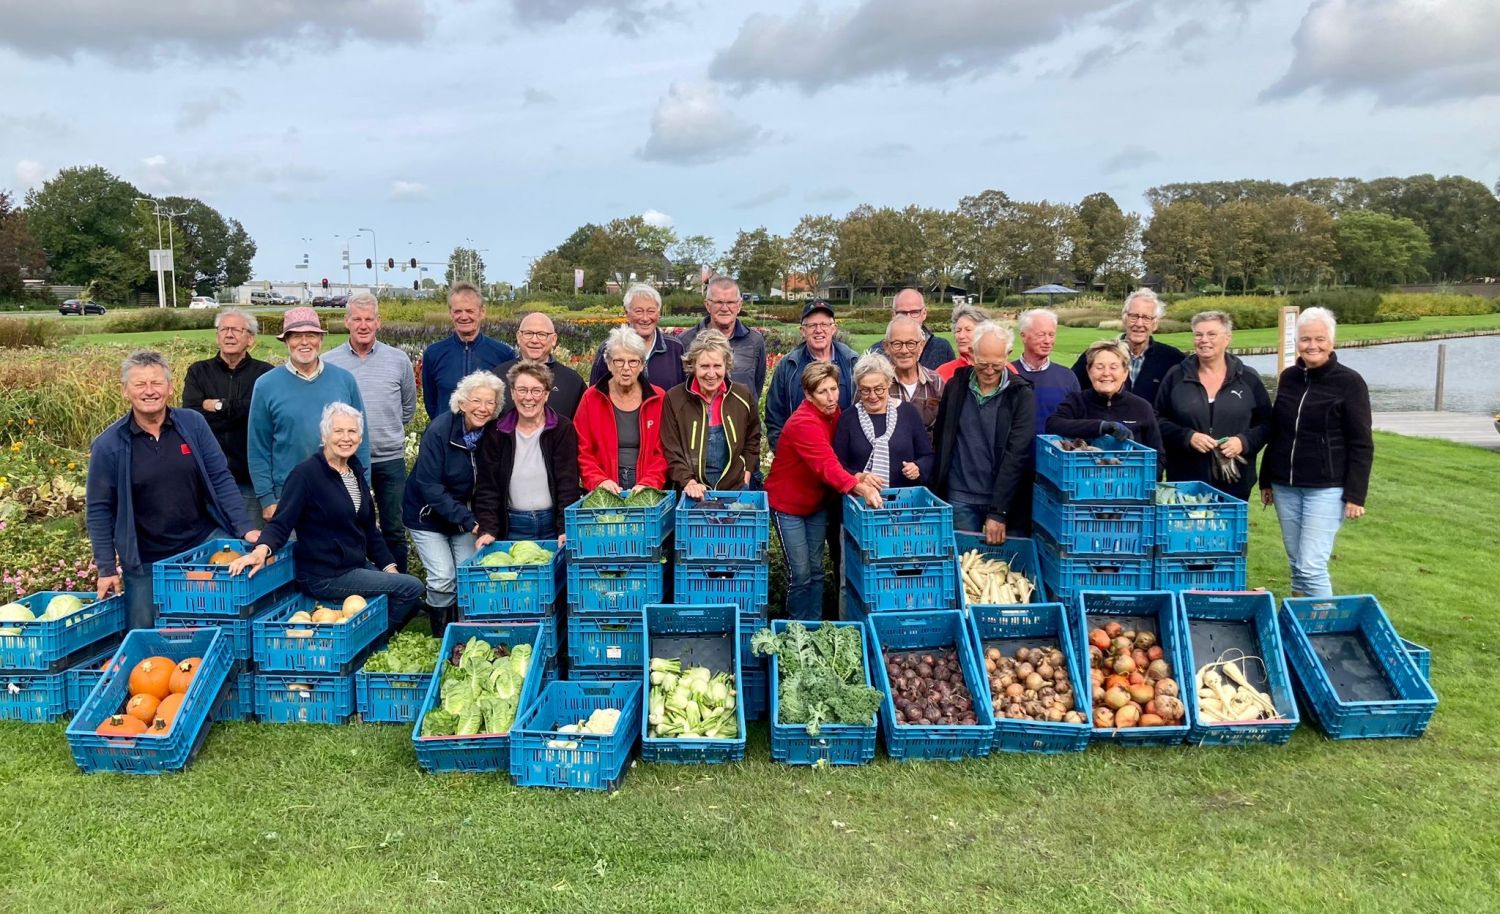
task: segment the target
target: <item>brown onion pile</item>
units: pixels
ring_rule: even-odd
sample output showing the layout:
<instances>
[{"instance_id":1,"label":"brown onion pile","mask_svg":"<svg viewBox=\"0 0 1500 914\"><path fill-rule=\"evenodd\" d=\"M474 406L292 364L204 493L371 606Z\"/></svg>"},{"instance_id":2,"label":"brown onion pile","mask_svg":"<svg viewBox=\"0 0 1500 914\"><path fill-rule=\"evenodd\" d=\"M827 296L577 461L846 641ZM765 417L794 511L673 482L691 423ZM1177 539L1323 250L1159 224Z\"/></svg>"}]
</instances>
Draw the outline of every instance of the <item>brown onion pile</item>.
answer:
<instances>
[{"instance_id":1,"label":"brown onion pile","mask_svg":"<svg viewBox=\"0 0 1500 914\"><path fill-rule=\"evenodd\" d=\"M1019 648L1008 658L995 646L985 651L985 663L991 691L992 706L997 718L1081 724L1085 722L1085 716L1075 709L1075 698L1064 653L1056 648Z\"/></svg>"},{"instance_id":2,"label":"brown onion pile","mask_svg":"<svg viewBox=\"0 0 1500 914\"><path fill-rule=\"evenodd\" d=\"M885 652L884 659L895 709L896 723L921 726L941 726L978 725L972 697L965 683L958 653L952 649L928 652Z\"/></svg>"},{"instance_id":3,"label":"brown onion pile","mask_svg":"<svg viewBox=\"0 0 1500 914\"><path fill-rule=\"evenodd\" d=\"M1112 621L1089 632L1090 669L1093 710L1093 726L1099 729L1180 725L1185 712L1173 671L1154 632L1143 629L1138 630L1124 629L1121 623Z\"/></svg>"}]
</instances>

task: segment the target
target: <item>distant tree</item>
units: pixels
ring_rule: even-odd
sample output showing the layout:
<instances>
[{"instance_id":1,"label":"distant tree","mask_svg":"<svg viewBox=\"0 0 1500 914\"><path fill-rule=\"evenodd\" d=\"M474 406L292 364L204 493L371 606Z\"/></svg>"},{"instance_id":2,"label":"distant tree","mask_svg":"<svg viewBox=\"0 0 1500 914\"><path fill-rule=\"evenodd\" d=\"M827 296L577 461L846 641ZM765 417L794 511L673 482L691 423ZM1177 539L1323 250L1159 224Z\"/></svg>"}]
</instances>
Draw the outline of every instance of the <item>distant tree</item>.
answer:
<instances>
[{"instance_id":1,"label":"distant tree","mask_svg":"<svg viewBox=\"0 0 1500 914\"><path fill-rule=\"evenodd\" d=\"M252 274L252 262L257 250L257 246L237 219L227 219L228 231L223 287L231 287L241 285L249 281Z\"/></svg>"},{"instance_id":2,"label":"distant tree","mask_svg":"<svg viewBox=\"0 0 1500 914\"><path fill-rule=\"evenodd\" d=\"M960 253L970 273L976 293L982 301L986 291L999 284L1008 273L1010 266L1007 259L1012 247L1008 236L1011 225L1009 218L1011 200L1003 191L987 190L979 194L963 197L958 206L956 231L960 240Z\"/></svg>"},{"instance_id":3,"label":"distant tree","mask_svg":"<svg viewBox=\"0 0 1500 914\"><path fill-rule=\"evenodd\" d=\"M1412 220L1377 212L1356 210L1343 213L1335 222L1334 232L1338 253L1338 268L1345 282L1358 285L1380 285L1409 282L1423 277L1432 255L1432 249L1425 231Z\"/></svg>"},{"instance_id":4,"label":"distant tree","mask_svg":"<svg viewBox=\"0 0 1500 914\"><path fill-rule=\"evenodd\" d=\"M1015 285L1029 285L1051 282L1070 260L1069 239L1074 212L1069 204L1056 204L1044 200L1037 202L1013 202L1008 210L1010 253L1007 258Z\"/></svg>"},{"instance_id":5,"label":"distant tree","mask_svg":"<svg viewBox=\"0 0 1500 914\"><path fill-rule=\"evenodd\" d=\"M905 211L908 219L912 220L920 230L924 253L923 260L922 278L936 289L940 299L949 285L953 285L962 274L964 268L962 224L956 211L911 206Z\"/></svg>"},{"instance_id":6,"label":"distant tree","mask_svg":"<svg viewBox=\"0 0 1500 914\"><path fill-rule=\"evenodd\" d=\"M710 271L715 270L720 259L715 240L707 235L698 234L684 237L671 246L670 257L677 274L676 281L679 286L694 283L699 279L703 267L708 267Z\"/></svg>"},{"instance_id":7,"label":"distant tree","mask_svg":"<svg viewBox=\"0 0 1500 914\"><path fill-rule=\"evenodd\" d=\"M891 208L879 208L863 205L851 211L840 224L835 253L835 272L856 288L865 283L875 283L879 295L887 288L912 283L923 270L925 253L920 225L906 214Z\"/></svg>"},{"instance_id":8,"label":"distant tree","mask_svg":"<svg viewBox=\"0 0 1500 914\"><path fill-rule=\"evenodd\" d=\"M485 263L481 255L477 250L463 246L456 246L449 257L445 274L445 285L450 286L457 282L469 282L483 289L485 282Z\"/></svg>"},{"instance_id":9,"label":"distant tree","mask_svg":"<svg viewBox=\"0 0 1500 914\"><path fill-rule=\"evenodd\" d=\"M101 298L116 303L127 300L131 293L147 286L150 275L147 247L156 243L154 231L147 235L148 208L135 202L142 192L99 166L66 168L40 188L28 192L26 199L27 221L31 235L47 254L49 273L55 282L80 285L94 284Z\"/></svg>"},{"instance_id":10,"label":"distant tree","mask_svg":"<svg viewBox=\"0 0 1500 914\"><path fill-rule=\"evenodd\" d=\"M773 287L781 287L784 281L788 260L786 239L769 233L763 226L750 231L739 231L734 242L726 256L726 265L739 281L742 292L768 292Z\"/></svg>"},{"instance_id":11,"label":"distant tree","mask_svg":"<svg viewBox=\"0 0 1500 914\"><path fill-rule=\"evenodd\" d=\"M1212 239L1208 207L1197 201L1187 200L1154 207L1151 222L1143 233L1145 263L1149 272L1161 275L1165 291L1183 291L1197 288L1200 279L1208 275L1212 267Z\"/></svg>"},{"instance_id":12,"label":"distant tree","mask_svg":"<svg viewBox=\"0 0 1500 914\"><path fill-rule=\"evenodd\" d=\"M1327 210L1315 203L1298 197L1284 196L1266 203L1266 261L1277 290L1314 287L1332 275L1338 252L1334 237L1334 219Z\"/></svg>"},{"instance_id":13,"label":"distant tree","mask_svg":"<svg viewBox=\"0 0 1500 914\"><path fill-rule=\"evenodd\" d=\"M1139 215L1124 213L1109 194L1100 192L1086 196L1079 204L1071 224L1070 265L1076 284L1086 288L1097 282L1102 284L1109 295L1123 294L1138 282L1141 256Z\"/></svg>"},{"instance_id":14,"label":"distant tree","mask_svg":"<svg viewBox=\"0 0 1500 914\"><path fill-rule=\"evenodd\" d=\"M802 275L807 283L810 292L814 292L834 270L840 223L833 215L804 215L793 229L788 239L787 249L789 268Z\"/></svg>"},{"instance_id":15,"label":"distant tree","mask_svg":"<svg viewBox=\"0 0 1500 914\"><path fill-rule=\"evenodd\" d=\"M1256 276L1264 269L1267 257L1267 213L1265 204L1246 200L1235 200L1211 210L1208 216L1211 248L1210 256L1215 277L1222 291L1226 294L1232 278L1240 280L1240 290L1247 292L1253 287Z\"/></svg>"},{"instance_id":16,"label":"distant tree","mask_svg":"<svg viewBox=\"0 0 1500 914\"><path fill-rule=\"evenodd\" d=\"M26 289L22 281L26 278L39 278L47 266L44 251L31 235L26 213L13 205L11 195L6 191L0 189L0 299L15 299L21 297Z\"/></svg>"}]
</instances>

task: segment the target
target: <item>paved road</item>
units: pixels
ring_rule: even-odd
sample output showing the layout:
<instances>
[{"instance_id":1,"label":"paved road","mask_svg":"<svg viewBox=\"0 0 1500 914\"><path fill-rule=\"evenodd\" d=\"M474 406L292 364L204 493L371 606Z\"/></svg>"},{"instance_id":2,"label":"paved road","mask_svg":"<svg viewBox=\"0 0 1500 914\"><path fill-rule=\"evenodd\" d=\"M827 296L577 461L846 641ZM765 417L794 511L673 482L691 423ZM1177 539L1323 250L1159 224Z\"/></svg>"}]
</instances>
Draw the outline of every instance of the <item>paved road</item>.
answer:
<instances>
[{"instance_id":1,"label":"paved road","mask_svg":"<svg viewBox=\"0 0 1500 914\"><path fill-rule=\"evenodd\" d=\"M1387 412L1378 411L1373 413L1373 427L1378 430L1417 437L1434 438L1500 451L1500 434L1496 428L1495 421L1491 416L1448 412L1416 411Z\"/></svg>"}]
</instances>

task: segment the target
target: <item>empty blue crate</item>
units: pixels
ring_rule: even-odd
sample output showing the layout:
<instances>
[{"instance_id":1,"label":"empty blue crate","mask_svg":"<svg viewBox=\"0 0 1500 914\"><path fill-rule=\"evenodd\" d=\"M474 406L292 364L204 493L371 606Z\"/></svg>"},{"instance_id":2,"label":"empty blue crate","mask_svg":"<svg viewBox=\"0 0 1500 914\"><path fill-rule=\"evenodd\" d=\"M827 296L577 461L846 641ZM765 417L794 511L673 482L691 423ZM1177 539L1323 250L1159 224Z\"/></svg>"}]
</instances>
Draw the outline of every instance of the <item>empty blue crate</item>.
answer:
<instances>
[{"instance_id":1,"label":"empty blue crate","mask_svg":"<svg viewBox=\"0 0 1500 914\"><path fill-rule=\"evenodd\" d=\"M627 681L597 682L553 682L546 685L530 708L518 718L511 735L510 771L518 786L608 790L617 789L640 731L641 689L633 677ZM559 732L560 727L586 721L595 711L612 709L621 713L611 734Z\"/></svg>"},{"instance_id":2,"label":"empty blue crate","mask_svg":"<svg viewBox=\"0 0 1500 914\"><path fill-rule=\"evenodd\" d=\"M1153 540L1153 506L1149 504L1069 502L1063 499L1059 492L1039 481L1034 487L1033 520L1067 555L1149 556Z\"/></svg>"},{"instance_id":3,"label":"empty blue crate","mask_svg":"<svg viewBox=\"0 0 1500 914\"><path fill-rule=\"evenodd\" d=\"M974 646L982 667L988 671L989 650L994 649L1007 658L1023 647L1060 650L1066 660L1069 683L1074 695L1074 709L1085 715L1084 722L1075 723L1013 719L995 713L993 749L999 751L1049 754L1081 751L1087 748L1090 728L1085 707L1091 682L1088 672L1087 653L1080 656L1077 641L1072 637L1067 609L1060 603L1037 603L1024 606L975 606L970 608L968 622ZM990 702L995 700L986 674L984 694L975 699Z\"/></svg>"},{"instance_id":4,"label":"empty blue crate","mask_svg":"<svg viewBox=\"0 0 1500 914\"><path fill-rule=\"evenodd\" d=\"M889 560L935 559L950 555L954 530L952 508L923 486L882 489L883 508L871 509L864 500L847 495L843 498L843 521L845 532L852 541L856 552L865 563Z\"/></svg>"},{"instance_id":5,"label":"empty blue crate","mask_svg":"<svg viewBox=\"0 0 1500 914\"><path fill-rule=\"evenodd\" d=\"M1088 590L1140 591L1150 589L1153 579L1153 560L1149 557L1099 557L1066 555L1045 534L1035 538L1044 583L1052 599L1070 607L1079 593Z\"/></svg>"},{"instance_id":6,"label":"empty blue crate","mask_svg":"<svg viewBox=\"0 0 1500 914\"><path fill-rule=\"evenodd\" d=\"M768 497L764 491L723 491L709 490L701 500L679 497L675 510L674 550L677 561L732 562L763 563L768 555L770 528Z\"/></svg>"},{"instance_id":7,"label":"empty blue crate","mask_svg":"<svg viewBox=\"0 0 1500 914\"><path fill-rule=\"evenodd\" d=\"M982 534L955 532L954 542L961 567L964 555L977 551L982 559L1004 562L1015 572L1021 574L1032 584L1033 590L1027 598L1010 603L988 604L971 601L967 589L963 587L962 572L960 572L960 589L963 607L967 609L983 606L1026 604L1043 601L1045 597L1035 540L1019 537L1007 537L1005 543L998 545L989 545Z\"/></svg>"},{"instance_id":8,"label":"empty blue crate","mask_svg":"<svg viewBox=\"0 0 1500 914\"><path fill-rule=\"evenodd\" d=\"M995 737L995 721L990 701L988 680L977 656L961 609L921 612L893 612L872 614L867 623L869 650L867 663L874 668L875 685L885 693L879 724L888 753L892 758L955 760L989 754ZM897 723L894 698L887 669L887 658L894 653L949 651L956 652L977 721L974 725L940 725Z\"/></svg>"},{"instance_id":9,"label":"empty blue crate","mask_svg":"<svg viewBox=\"0 0 1500 914\"><path fill-rule=\"evenodd\" d=\"M1090 657L1088 635L1093 628L1117 622L1126 630L1149 631L1155 635L1182 696L1189 692L1192 673L1186 635L1175 594L1163 591L1111 592L1084 590L1070 607L1071 616L1070 629L1076 641L1080 657ZM1180 723L1170 725L1118 728L1093 726L1092 689L1076 693L1091 723L1090 739L1096 741L1109 741L1136 747L1160 747L1182 744L1186 738L1191 724L1193 704L1184 700L1184 717Z\"/></svg>"},{"instance_id":10,"label":"empty blue crate","mask_svg":"<svg viewBox=\"0 0 1500 914\"><path fill-rule=\"evenodd\" d=\"M1402 638L1403 645L1407 652L1414 662L1424 679L1431 680L1431 652L1429 648Z\"/></svg>"},{"instance_id":11,"label":"empty blue crate","mask_svg":"<svg viewBox=\"0 0 1500 914\"><path fill-rule=\"evenodd\" d=\"M287 545L267 559L263 567L253 576L246 573L230 576L227 565L209 561L215 553L228 549L243 554L253 547L243 540L227 538L211 540L199 546L153 564L153 599L164 613L224 616L251 616L259 608L256 602L274 593L294 579L294 568L291 544Z\"/></svg>"},{"instance_id":12,"label":"empty blue crate","mask_svg":"<svg viewBox=\"0 0 1500 914\"><path fill-rule=\"evenodd\" d=\"M66 662L79 651L124 630L126 626L126 602L121 594L96 602L94 592L57 592L47 591L16 598L13 602L25 607L35 618L31 621L13 621L0 623L0 670L58 672L70 665ZM67 596L78 599L85 606L75 612L53 619L41 619L54 598Z\"/></svg>"},{"instance_id":13,"label":"empty blue crate","mask_svg":"<svg viewBox=\"0 0 1500 914\"><path fill-rule=\"evenodd\" d=\"M743 704L746 720L763 720L767 717L770 705L769 688L769 667L753 668L746 666L742 668L743 691L740 698Z\"/></svg>"},{"instance_id":14,"label":"empty blue crate","mask_svg":"<svg viewBox=\"0 0 1500 914\"><path fill-rule=\"evenodd\" d=\"M566 584L564 551L553 541L548 545L538 544L554 554L552 561L546 564L524 565L487 565L483 563L490 557L510 552L516 541L501 541L490 544L456 568L457 602L463 618L474 619L514 617L535 617L549 614L555 610Z\"/></svg>"},{"instance_id":15,"label":"empty blue crate","mask_svg":"<svg viewBox=\"0 0 1500 914\"><path fill-rule=\"evenodd\" d=\"M1278 617L1292 673L1305 696L1313 719L1328 736L1335 739L1368 738L1410 738L1424 734L1439 701L1374 595L1356 595L1321 598L1287 598Z\"/></svg>"},{"instance_id":16,"label":"empty blue crate","mask_svg":"<svg viewBox=\"0 0 1500 914\"><path fill-rule=\"evenodd\" d=\"M564 518L569 563L580 560L657 560L663 557L664 545L672 531L673 509L677 500L675 493L667 493L656 505L649 507L615 507L589 508L583 506L583 499L565 509Z\"/></svg>"},{"instance_id":17,"label":"empty blue crate","mask_svg":"<svg viewBox=\"0 0 1500 914\"><path fill-rule=\"evenodd\" d=\"M255 694L255 713L262 722L277 724L345 724L356 711L354 675L309 675L297 673L281 673L259 672L254 676Z\"/></svg>"},{"instance_id":18,"label":"empty blue crate","mask_svg":"<svg viewBox=\"0 0 1500 914\"><path fill-rule=\"evenodd\" d=\"M266 614L253 620L254 659L261 670L269 672L309 673L319 675L345 674L352 672L351 666L374 642L385 634L388 623L387 598L383 595L374 596L353 616L341 622L320 622L294 621L293 617L300 612L314 614L320 606L313 598L296 593Z\"/></svg>"},{"instance_id":19,"label":"empty blue crate","mask_svg":"<svg viewBox=\"0 0 1500 914\"><path fill-rule=\"evenodd\" d=\"M1226 591L1245 591L1247 581L1246 560L1244 554L1220 554L1216 555L1158 555L1154 561L1154 589L1177 592L1191 590Z\"/></svg>"},{"instance_id":20,"label":"empty blue crate","mask_svg":"<svg viewBox=\"0 0 1500 914\"><path fill-rule=\"evenodd\" d=\"M636 679L643 659L643 643L644 621L640 611L629 613L585 615L570 615L567 621L567 652L570 669L583 668L614 674L614 678Z\"/></svg>"},{"instance_id":21,"label":"empty blue crate","mask_svg":"<svg viewBox=\"0 0 1500 914\"><path fill-rule=\"evenodd\" d=\"M758 615L766 615L769 593L769 566L766 562L750 563L717 564L693 562L677 562L673 572L673 596L677 602L702 604L733 603L739 606L742 612Z\"/></svg>"},{"instance_id":22,"label":"empty blue crate","mask_svg":"<svg viewBox=\"0 0 1500 914\"><path fill-rule=\"evenodd\" d=\"M1067 501L1117 501L1147 503L1152 502L1157 474L1157 455L1155 450L1132 440L1120 441L1107 436L1088 442L1094 450L1065 450L1063 444L1066 439L1051 435L1038 435L1035 446L1037 476L1051 484Z\"/></svg>"},{"instance_id":23,"label":"empty blue crate","mask_svg":"<svg viewBox=\"0 0 1500 914\"><path fill-rule=\"evenodd\" d=\"M408 724L414 721L430 684L432 673L401 673L367 672L362 668L355 675L356 710L364 723L391 723Z\"/></svg>"},{"instance_id":24,"label":"empty blue crate","mask_svg":"<svg viewBox=\"0 0 1500 914\"><path fill-rule=\"evenodd\" d=\"M867 724L821 724L816 735L809 735L806 723L783 723L780 719L779 683L780 669L779 658L772 655L766 681L768 696L771 739L771 757L774 761L791 765L858 765L867 763L875 757L877 737L877 715ZM810 630L823 625L832 625L855 630L860 634L863 684L874 687L865 642L868 636L863 624L852 622L824 622L805 623ZM773 630L779 633L785 630L789 620L777 619L772 624Z\"/></svg>"},{"instance_id":25,"label":"empty blue crate","mask_svg":"<svg viewBox=\"0 0 1500 914\"><path fill-rule=\"evenodd\" d=\"M651 604L644 608L644 660L638 673L642 698L641 733L642 759L651 762L716 764L744 760L746 747L744 682L738 625L739 611L734 605ZM684 670L696 666L706 667L714 674L729 673L735 695L736 736L727 738L688 738L654 737L650 735L649 707L651 683L650 662L656 657L679 660Z\"/></svg>"},{"instance_id":26,"label":"empty blue crate","mask_svg":"<svg viewBox=\"0 0 1500 914\"><path fill-rule=\"evenodd\" d=\"M213 626L221 628L229 638L234 659L241 662L252 660L253 654L253 622L270 618L277 611L274 604L251 618L221 617L206 617L195 614L159 614L155 628L161 629L174 628L191 628Z\"/></svg>"},{"instance_id":27,"label":"empty blue crate","mask_svg":"<svg viewBox=\"0 0 1500 914\"><path fill-rule=\"evenodd\" d=\"M848 534L844 538L844 576L865 611L873 613L891 611L948 609L958 607L957 562L950 535L947 557L938 559L878 561L867 563L862 561Z\"/></svg>"},{"instance_id":28,"label":"empty blue crate","mask_svg":"<svg viewBox=\"0 0 1500 914\"><path fill-rule=\"evenodd\" d=\"M1285 744L1300 722L1277 620L1274 596L1264 591L1237 593L1186 591L1178 596L1188 652L1187 669L1193 672L1220 659L1233 660L1252 686L1267 696L1277 711L1277 717L1247 722L1208 721L1199 709L1196 680L1180 677L1183 700L1193 706L1187 743L1199 746L1272 744ZM1221 672L1227 686L1234 683Z\"/></svg>"},{"instance_id":29,"label":"empty blue crate","mask_svg":"<svg viewBox=\"0 0 1500 914\"><path fill-rule=\"evenodd\" d=\"M1244 553L1248 543L1248 504L1202 482L1180 482L1176 483L1158 483L1156 490L1154 543L1159 553L1170 555L1214 553Z\"/></svg>"},{"instance_id":30,"label":"empty blue crate","mask_svg":"<svg viewBox=\"0 0 1500 914\"><path fill-rule=\"evenodd\" d=\"M620 562L568 562L567 567L567 592L568 606L573 612L615 614L638 611L648 604L661 601L665 595L665 565L660 560Z\"/></svg>"}]
</instances>

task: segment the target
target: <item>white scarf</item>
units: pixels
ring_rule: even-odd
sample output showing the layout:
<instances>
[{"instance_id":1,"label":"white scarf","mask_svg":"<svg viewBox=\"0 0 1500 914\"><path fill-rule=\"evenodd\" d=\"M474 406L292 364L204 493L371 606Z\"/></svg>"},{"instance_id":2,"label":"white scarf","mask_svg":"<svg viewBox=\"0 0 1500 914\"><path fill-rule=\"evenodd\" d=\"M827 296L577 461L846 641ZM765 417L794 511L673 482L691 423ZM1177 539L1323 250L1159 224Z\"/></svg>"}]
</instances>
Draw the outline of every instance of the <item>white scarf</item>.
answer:
<instances>
[{"instance_id":1,"label":"white scarf","mask_svg":"<svg viewBox=\"0 0 1500 914\"><path fill-rule=\"evenodd\" d=\"M889 443L896 428L900 401L892 398L887 401L886 418L886 428L883 434L877 437L874 431L873 421L862 403L857 404L856 411L861 428L871 447L871 454L864 469L889 483L891 479L890 472Z\"/></svg>"}]
</instances>

